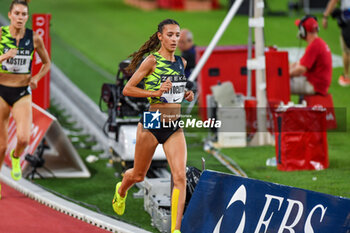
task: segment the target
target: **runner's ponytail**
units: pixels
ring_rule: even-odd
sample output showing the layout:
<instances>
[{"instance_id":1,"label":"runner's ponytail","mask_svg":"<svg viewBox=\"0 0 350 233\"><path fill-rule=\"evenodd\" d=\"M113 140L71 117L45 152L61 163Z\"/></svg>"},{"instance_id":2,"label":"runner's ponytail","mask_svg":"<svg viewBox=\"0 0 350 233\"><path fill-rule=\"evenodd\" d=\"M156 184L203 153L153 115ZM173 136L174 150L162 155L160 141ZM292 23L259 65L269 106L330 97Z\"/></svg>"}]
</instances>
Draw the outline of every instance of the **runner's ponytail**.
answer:
<instances>
[{"instance_id":1,"label":"runner's ponytail","mask_svg":"<svg viewBox=\"0 0 350 233\"><path fill-rule=\"evenodd\" d=\"M161 44L157 34L163 32L164 25L173 24L179 25L175 20L171 19L166 19L159 23L158 28L158 29L149 39L149 40L144 43L137 52L135 52L128 57L132 57L132 60L129 66L125 69L129 72L133 73L143 58L144 55L149 53L154 52L160 49Z\"/></svg>"}]
</instances>

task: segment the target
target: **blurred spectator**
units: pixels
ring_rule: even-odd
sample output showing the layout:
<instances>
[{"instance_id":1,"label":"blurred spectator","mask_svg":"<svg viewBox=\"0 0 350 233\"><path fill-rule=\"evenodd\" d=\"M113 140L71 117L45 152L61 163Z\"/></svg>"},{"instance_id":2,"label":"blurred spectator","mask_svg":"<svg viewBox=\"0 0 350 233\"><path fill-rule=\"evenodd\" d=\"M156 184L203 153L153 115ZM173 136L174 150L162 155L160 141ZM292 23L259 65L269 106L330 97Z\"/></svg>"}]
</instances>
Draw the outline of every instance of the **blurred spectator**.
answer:
<instances>
[{"instance_id":1,"label":"blurred spectator","mask_svg":"<svg viewBox=\"0 0 350 233\"><path fill-rule=\"evenodd\" d=\"M181 52L181 56L187 61L187 65L185 69L185 76L188 78L190 75L195 66L196 62L196 54L195 47L193 39L193 35L192 32L187 29L182 29L180 35L180 37L178 47L179 48Z\"/></svg>"},{"instance_id":2,"label":"blurred spectator","mask_svg":"<svg viewBox=\"0 0 350 233\"><path fill-rule=\"evenodd\" d=\"M319 94L326 95L330 86L332 75L332 63L331 52L327 44L318 35L319 26L318 25L317 20L314 16L306 15L300 20L296 20L295 23L298 26L299 30L298 34L300 39L306 40L307 44L303 57L298 61L290 65L289 71L291 79L291 94L308 95Z\"/></svg>"},{"instance_id":3,"label":"blurred spectator","mask_svg":"<svg viewBox=\"0 0 350 233\"><path fill-rule=\"evenodd\" d=\"M350 84L349 72L350 58L350 20L350 0L340 0L340 9L335 9L335 7L339 1L339 0L329 0L327 7L323 13L322 26L326 29L328 25L328 17L331 15L336 18L341 29L340 42L342 50L343 64L343 75L339 76L338 83L342 86L349 86Z\"/></svg>"}]
</instances>

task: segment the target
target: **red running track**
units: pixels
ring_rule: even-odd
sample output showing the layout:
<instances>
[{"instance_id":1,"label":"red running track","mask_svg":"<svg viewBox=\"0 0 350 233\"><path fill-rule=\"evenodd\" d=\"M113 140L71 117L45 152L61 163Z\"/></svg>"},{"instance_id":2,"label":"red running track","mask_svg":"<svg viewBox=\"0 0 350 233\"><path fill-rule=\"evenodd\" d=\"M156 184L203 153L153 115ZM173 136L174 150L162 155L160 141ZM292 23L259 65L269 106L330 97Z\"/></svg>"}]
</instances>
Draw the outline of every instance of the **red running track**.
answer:
<instances>
[{"instance_id":1,"label":"red running track","mask_svg":"<svg viewBox=\"0 0 350 233\"><path fill-rule=\"evenodd\" d=\"M109 232L87 223L52 209L29 198L3 183L1 183L1 190L2 198L0 201L0 232L3 233L68 233L72 232L77 233L104 233Z\"/></svg>"}]
</instances>

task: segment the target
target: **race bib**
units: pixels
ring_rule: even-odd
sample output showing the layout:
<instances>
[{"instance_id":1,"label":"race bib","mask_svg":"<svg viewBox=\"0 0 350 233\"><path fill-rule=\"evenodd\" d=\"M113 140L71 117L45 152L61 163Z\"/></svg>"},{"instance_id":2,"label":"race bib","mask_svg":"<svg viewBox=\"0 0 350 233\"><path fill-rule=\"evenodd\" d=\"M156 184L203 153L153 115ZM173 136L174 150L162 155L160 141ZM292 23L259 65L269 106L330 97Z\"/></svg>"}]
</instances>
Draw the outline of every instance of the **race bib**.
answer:
<instances>
[{"instance_id":1,"label":"race bib","mask_svg":"<svg viewBox=\"0 0 350 233\"><path fill-rule=\"evenodd\" d=\"M169 103L181 103L183 99L184 96L187 79L185 75L162 75L161 78L161 84L165 82L169 78L172 83L172 87L168 92L164 92L161 98L164 102Z\"/></svg>"},{"instance_id":2,"label":"race bib","mask_svg":"<svg viewBox=\"0 0 350 233\"><path fill-rule=\"evenodd\" d=\"M30 72L31 59L31 55L29 50L19 50L16 56L12 58L6 60L2 62L2 69L12 73L21 73L25 74ZM4 53L8 52L7 51L5 48Z\"/></svg>"}]
</instances>

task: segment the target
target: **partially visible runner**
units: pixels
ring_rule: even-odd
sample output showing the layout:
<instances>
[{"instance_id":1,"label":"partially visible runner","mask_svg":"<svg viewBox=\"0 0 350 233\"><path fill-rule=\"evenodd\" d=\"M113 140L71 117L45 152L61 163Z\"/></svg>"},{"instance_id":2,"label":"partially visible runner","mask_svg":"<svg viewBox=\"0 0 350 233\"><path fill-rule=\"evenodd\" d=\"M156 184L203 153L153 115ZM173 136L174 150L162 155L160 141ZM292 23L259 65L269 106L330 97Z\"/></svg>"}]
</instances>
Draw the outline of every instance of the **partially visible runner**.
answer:
<instances>
[{"instance_id":1,"label":"partially visible runner","mask_svg":"<svg viewBox=\"0 0 350 233\"><path fill-rule=\"evenodd\" d=\"M8 127L10 112L16 124L16 132L17 142L16 147L12 149L10 154L12 165L11 177L15 180L19 180L22 176L19 157L29 143L31 130L32 118L32 107L31 90L36 88L40 79L49 71L51 62L48 54L45 48L42 38L31 30L25 27L29 14L28 0L12 0L8 14L10 21L10 25L1 27L0 34L0 128L0 170L2 166L7 148L8 138ZM43 64L40 71L35 76L31 77L31 66L34 50L36 50Z\"/></svg>"}]
</instances>

